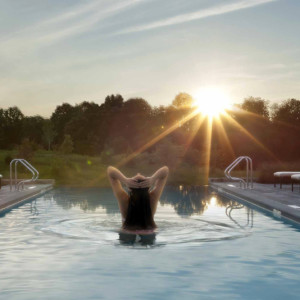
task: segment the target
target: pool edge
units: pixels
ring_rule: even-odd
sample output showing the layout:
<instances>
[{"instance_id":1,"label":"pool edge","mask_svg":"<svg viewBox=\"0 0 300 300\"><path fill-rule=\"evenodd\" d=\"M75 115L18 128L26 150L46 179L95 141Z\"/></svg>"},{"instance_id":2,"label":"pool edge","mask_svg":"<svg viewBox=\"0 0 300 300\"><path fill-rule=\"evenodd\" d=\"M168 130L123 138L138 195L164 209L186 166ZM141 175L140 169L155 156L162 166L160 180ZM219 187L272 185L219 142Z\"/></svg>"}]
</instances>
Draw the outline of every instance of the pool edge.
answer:
<instances>
[{"instance_id":1,"label":"pool edge","mask_svg":"<svg viewBox=\"0 0 300 300\"><path fill-rule=\"evenodd\" d=\"M2 205L2 206L0 209L0 217L4 215L10 211L14 208L18 207L24 204L25 203L30 201L39 196L40 196L53 189L53 184L48 184L40 187L38 187L38 189L31 193L22 195L19 197L10 201L7 203Z\"/></svg>"},{"instance_id":2,"label":"pool edge","mask_svg":"<svg viewBox=\"0 0 300 300\"><path fill-rule=\"evenodd\" d=\"M233 191L229 188L223 187L225 186L220 186L214 182L210 182L208 185L222 196L235 200L239 201L243 201L247 203L251 204L261 209L270 213L275 217L280 219L283 218L298 224L299 226L300 222L300 218L299 213L300 212L294 211L290 208L280 204L275 205L268 202L253 198Z\"/></svg>"}]
</instances>

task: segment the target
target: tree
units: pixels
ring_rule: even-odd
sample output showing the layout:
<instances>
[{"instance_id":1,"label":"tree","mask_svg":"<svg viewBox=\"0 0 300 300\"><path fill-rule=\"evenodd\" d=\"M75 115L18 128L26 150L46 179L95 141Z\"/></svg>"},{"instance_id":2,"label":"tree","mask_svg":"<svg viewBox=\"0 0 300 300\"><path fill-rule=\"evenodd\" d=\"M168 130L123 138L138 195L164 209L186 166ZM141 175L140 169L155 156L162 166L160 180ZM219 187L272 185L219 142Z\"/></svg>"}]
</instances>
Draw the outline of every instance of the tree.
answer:
<instances>
[{"instance_id":1,"label":"tree","mask_svg":"<svg viewBox=\"0 0 300 300\"><path fill-rule=\"evenodd\" d=\"M95 103L85 101L80 104L75 106L73 116L65 126L64 131L65 134L69 134L74 142L74 150L76 153L87 154L93 155L101 152L104 146L105 138L107 134L106 125L107 127L106 120L105 109L103 105L101 106Z\"/></svg>"},{"instance_id":2,"label":"tree","mask_svg":"<svg viewBox=\"0 0 300 300\"><path fill-rule=\"evenodd\" d=\"M51 144L53 141L56 134L53 128L53 125L49 119L45 119L47 120L44 120L44 123L42 128L43 132L44 141L46 142L48 147L48 152L51 148Z\"/></svg>"},{"instance_id":3,"label":"tree","mask_svg":"<svg viewBox=\"0 0 300 300\"><path fill-rule=\"evenodd\" d=\"M110 138L117 135L121 135L125 138L132 149L142 146L145 142L150 134L151 130L151 124L152 108L145 99L139 98L131 98L125 102L122 110L119 115L114 118L114 123L112 127L113 131L111 131Z\"/></svg>"},{"instance_id":4,"label":"tree","mask_svg":"<svg viewBox=\"0 0 300 300\"><path fill-rule=\"evenodd\" d=\"M21 144L20 143L22 139L22 130L23 120L24 116L18 107L11 107L5 110L1 109L0 112L0 132L2 136L1 135L0 142L0 147L3 148L11 148L15 145Z\"/></svg>"},{"instance_id":5,"label":"tree","mask_svg":"<svg viewBox=\"0 0 300 300\"><path fill-rule=\"evenodd\" d=\"M19 147L18 156L27 160L31 159L33 157L34 153L33 145L32 144L28 138L24 138L20 146Z\"/></svg>"},{"instance_id":6,"label":"tree","mask_svg":"<svg viewBox=\"0 0 300 300\"><path fill-rule=\"evenodd\" d=\"M179 161L183 154L183 147L175 144L168 138L166 138L163 140L157 145L155 154L154 154L156 161L159 161L162 165L166 165L171 168L174 168Z\"/></svg>"},{"instance_id":7,"label":"tree","mask_svg":"<svg viewBox=\"0 0 300 300\"><path fill-rule=\"evenodd\" d=\"M295 99L289 99L287 100L282 102L281 104L273 106L272 119L275 121L279 121L292 124L296 126L300 126L300 101Z\"/></svg>"},{"instance_id":8,"label":"tree","mask_svg":"<svg viewBox=\"0 0 300 300\"><path fill-rule=\"evenodd\" d=\"M65 135L64 140L60 147L60 151L65 154L69 154L72 153L74 148L72 139L70 135Z\"/></svg>"},{"instance_id":9,"label":"tree","mask_svg":"<svg viewBox=\"0 0 300 300\"><path fill-rule=\"evenodd\" d=\"M6 123L5 125L4 109L0 109L0 148L5 148L5 127Z\"/></svg>"},{"instance_id":10,"label":"tree","mask_svg":"<svg viewBox=\"0 0 300 300\"><path fill-rule=\"evenodd\" d=\"M63 143L62 142L64 137L66 124L71 120L75 112L75 108L69 104L67 103L63 103L62 105L58 106L57 106L50 119L54 130L57 134L55 139L57 144Z\"/></svg>"},{"instance_id":11,"label":"tree","mask_svg":"<svg viewBox=\"0 0 300 300\"><path fill-rule=\"evenodd\" d=\"M179 93L175 98L171 104L177 108L189 108L193 104L194 100L191 95L190 95L186 93Z\"/></svg>"},{"instance_id":12,"label":"tree","mask_svg":"<svg viewBox=\"0 0 300 300\"><path fill-rule=\"evenodd\" d=\"M241 108L246 111L262 116L266 118L269 118L269 102L259 97L247 97L249 98L245 98L243 104L242 102Z\"/></svg>"},{"instance_id":13,"label":"tree","mask_svg":"<svg viewBox=\"0 0 300 300\"><path fill-rule=\"evenodd\" d=\"M124 100L122 96L118 94L116 95L115 95L111 94L113 95L108 95L105 99L104 105L107 109L108 106L110 109L118 109L122 107L123 106L123 102Z\"/></svg>"},{"instance_id":14,"label":"tree","mask_svg":"<svg viewBox=\"0 0 300 300\"><path fill-rule=\"evenodd\" d=\"M129 98L124 104L124 110L126 113L135 114L150 114L152 109L148 102L142 98Z\"/></svg>"},{"instance_id":15,"label":"tree","mask_svg":"<svg viewBox=\"0 0 300 300\"><path fill-rule=\"evenodd\" d=\"M272 110L272 126L273 132L269 133L272 137L272 150L274 149L277 156L282 160L291 161L295 161L299 159L299 153L300 141L299 137L300 133L300 101L295 99L289 99L277 104L273 105Z\"/></svg>"},{"instance_id":16,"label":"tree","mask_svg":"<svg viewBox=\"0 0 300 300\"><path fill-rule=\"evenodd\" d=\"M30 117L24 117L22 127L22 136L23 138L27 138L32 142L39 145L43 144L43 137L44 135L43 130L44 120L45 119L40 116L34 116Z\"/></svg>"}]
</instances>

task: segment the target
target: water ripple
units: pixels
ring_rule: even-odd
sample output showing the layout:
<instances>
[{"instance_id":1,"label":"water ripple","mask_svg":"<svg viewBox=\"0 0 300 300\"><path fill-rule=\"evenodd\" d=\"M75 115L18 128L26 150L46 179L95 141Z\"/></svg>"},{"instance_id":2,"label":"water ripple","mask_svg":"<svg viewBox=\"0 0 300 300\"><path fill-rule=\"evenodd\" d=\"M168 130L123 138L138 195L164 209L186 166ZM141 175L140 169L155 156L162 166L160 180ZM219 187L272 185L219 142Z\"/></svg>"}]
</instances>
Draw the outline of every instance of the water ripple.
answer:
<instances>
[{"instance_id":1,"label":"water ripple","mask_svg":"<svg viewBox=\"0 0 300 300\"><path fill-rule=\"evenodd\" d=\"M180 220L157 220L158 229L156 233L155 240L151 246L154 247L169 245L192 245L196 243L211 242L226 240L231 240L246 237L251 233L249 230L240 228L235 226L220 222L215 222L199 218L185 218ZM82 240L104 245L111 244L116 245L118 240L118 236L120 228L120 222L119 215L107 218L104 214L102 218L96 217L85 217L57 219L45 224L39 229L44 233L58 236L62 238ZM139 245L138 236L132 244Z\"/></svg>"}]
</instances>

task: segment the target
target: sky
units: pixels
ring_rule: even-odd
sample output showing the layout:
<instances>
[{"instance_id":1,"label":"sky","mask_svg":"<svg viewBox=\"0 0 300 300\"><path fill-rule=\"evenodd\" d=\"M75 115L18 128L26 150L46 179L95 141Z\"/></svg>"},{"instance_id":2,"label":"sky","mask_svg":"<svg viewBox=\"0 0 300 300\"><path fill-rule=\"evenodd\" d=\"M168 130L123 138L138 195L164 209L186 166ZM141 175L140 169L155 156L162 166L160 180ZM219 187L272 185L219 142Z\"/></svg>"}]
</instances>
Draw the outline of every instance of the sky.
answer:
<instances>
[{"instance_id":1,"label":"sky","mask_svg":"<svg viewBox=\"0 0 300 300\"><path fill-rule=\"evenodd\" d=\"M195 96L202 88L209 87L218 88L228 95L233 103L241 103L245 97L253 96L276 102L291 98L300 99L300 0L89 0L0 0L0 107L18 106L25 115L41 115L48 118L58 105L66 102L74 104L89 100L101 104L107 95L120 93L125 100L132 97L142 97L154 106L169 105L178 93L185 92Z\"/></svg>"}]
</instances>

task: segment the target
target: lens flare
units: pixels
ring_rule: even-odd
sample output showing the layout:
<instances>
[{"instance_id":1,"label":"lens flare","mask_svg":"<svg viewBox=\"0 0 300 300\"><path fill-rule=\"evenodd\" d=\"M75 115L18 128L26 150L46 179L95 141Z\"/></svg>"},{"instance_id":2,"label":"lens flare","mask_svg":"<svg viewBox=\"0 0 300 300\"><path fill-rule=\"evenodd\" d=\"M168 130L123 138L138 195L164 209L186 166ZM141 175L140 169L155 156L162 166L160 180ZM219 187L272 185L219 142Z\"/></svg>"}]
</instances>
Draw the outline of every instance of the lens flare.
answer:
<instances>
[{"instance_id":1,"label":"lens flare","mask_svg":"<svg viewBox=\"0 0 300 300\"><path fill-rule=\"evenodd\" d=\"M200 89L195 98L195 103L192 105L197 107L198 112L202 114L212 118L215 117L215 118L219 117L219 115L224 113L226 109L230 109L230 101L229 97L226 93L226 92L218 88L214 87L207 87Z\"/></svg>"}]
</instances>

